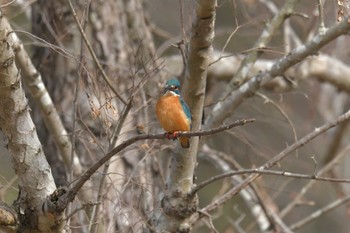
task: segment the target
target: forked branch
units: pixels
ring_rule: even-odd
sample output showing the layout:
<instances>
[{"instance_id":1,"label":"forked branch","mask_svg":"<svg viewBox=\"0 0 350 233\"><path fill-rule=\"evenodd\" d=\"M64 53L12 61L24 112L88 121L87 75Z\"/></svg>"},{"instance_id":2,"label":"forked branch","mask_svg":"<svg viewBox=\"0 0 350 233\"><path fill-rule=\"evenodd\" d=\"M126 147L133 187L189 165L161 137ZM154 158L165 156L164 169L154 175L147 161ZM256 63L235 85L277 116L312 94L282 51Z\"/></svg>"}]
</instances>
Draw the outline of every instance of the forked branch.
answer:
<instances>
[{"instance_id":1,"label":"forked branch","mask_svg":"<svg viewBox=\"0 0 350 233\"><path fill-rule=\"evenodd\" d=\"M56 206L59 210L63 210L67 204L73 200L78 192L85 183L99 168L113 156L117 154L127 147L139 141L149 139L163 139L167 138L174 139L174 135L168 135L163 133L161 134L144 134L138 135L128 139L121 143L110 151L103 157L87 170L78 180L72 188L64 190L62 193L61 200L58 201L58 206ZM190 137L194 137L212 135L220 132L225 131L237 126L244 125L248 123L251 123L255 121L255 119L244 119L242 120L238 120L228 125L226 125L212 129L206 130L201 130L193 132L178 132L176 136L179 137L183 136ZM54 198L57 199L57 197Z\"/></svg>"}]
</instances>

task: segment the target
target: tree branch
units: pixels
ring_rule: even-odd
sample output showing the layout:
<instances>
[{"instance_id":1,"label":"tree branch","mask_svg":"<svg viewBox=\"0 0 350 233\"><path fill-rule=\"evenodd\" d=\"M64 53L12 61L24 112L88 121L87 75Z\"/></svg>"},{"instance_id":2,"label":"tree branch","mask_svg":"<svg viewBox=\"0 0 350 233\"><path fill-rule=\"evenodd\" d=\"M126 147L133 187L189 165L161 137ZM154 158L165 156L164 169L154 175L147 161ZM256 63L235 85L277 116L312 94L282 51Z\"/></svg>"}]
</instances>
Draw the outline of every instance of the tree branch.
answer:
<instances>
[{"instance_id":1,"label":"tree branch","mask_svg":"<svg viewBox=\"0 0 350 233\"><path fill-rule=\"evenodd\" d=\"M126 100L118 93L111 81L102 67L92 47L92 46L87 38L87 37L80 23L74 8L71 1L69 0L67 0L73 16L75 20L79 30L90 53L96 65L101 73L103 78L108 85L116 96L121 101L126 105L128 104Z\"/></svg>"},{"instance_id":2,"label":"tree branch","mask_svg":"<svg viewBox=\"0 0 350 233\"><path fill-rule=\"evenodd\" d=\"M281 218L284 218L299 202L304 196L309 189L310 191L311 187L317 182L314 180L310 180L302 189L285 208L282 209L279 214ZM326 173L328 172L337 165L339 164L340 159L347 155L350 150L350 146L348 146L345 148L340 152L330 161L321 169L317 172L316 176L321 176ZM345 125L341 126L344 127L344 126Z\"/></svg>"},{"instance_id":3,"label":"tree branch","mask_svg":"<svg viewBox=\"0 0 350 233\"><path fill-rule=\"evenodd\" d=\"M350 93L350 81L347 77L347 74L350 73L350 66L336 58L325 54L318 54L320 55L310 57L300 62L300 65L291 67L287 70L284 76L293 78L288 80L284 79L273 79L263 85L264 88L273 91L286 91L296 87L295 82L311 79L316 79L322 82L326 82L332 84L338 89ZM209 67L208 72L208 76L212 79L229 82L230 78L236 74L242 61L242 57L243 56L225 53L221 59ZM276 60L258 59L249 71L248 76L252 77L261 71L270 69ZM172 56L166 58L166 65L173 73L182 68L179 68L181 61L180 56ZM218 60L221 52L217 51L214 54L213 60Z\"/></svg>"},{"instance_id":4,"label":"tree branch","mask_svg":"<svg viewBox=\"0 0 350 233\"><path fill-rule=\"evenodd\" d=\"M266 25L266 27L252 48L258 48L255 50L250 51L241 64L239 69L233 77L229 83L227 90L223 96L224 97L228 95L232 90L240 86L247 79L249 71L255 62L262 53L259 50L259 48L263 48L266 47L276 32L281 26L285 20L293 13L293 9L296 4L299 0L288 0L284 5L278 12L274 18Z\"/></svg>"},{"instance_id":5,"label":"tree branch","mask_svg":"<svg viewBox=\"0 0 350 233\"><path fill-rule=\"evenodd\" d=\"M118 139L123 126L124 126L125 121L131 109L133 101L133 95L128 101L128 103L124 108L117 124L111 136L109 145L110 149L116 145ZM108 160L104 165L103 171L100 179L99 182L98 195L97 193L96 203L101 203L102 201L105 183L105 180L107 176L109 167L110 167L110 160ZM93 208L91 215L89 224L89 228L90 232L94 233L98 227L97 220L98 216L98 212L97 212L99 205L94 205Z\"/></svg>"},{"instance_id":6,"label":"tree branch","mask_svg":"<svg viewBox=\"0 0 350 233\"><path fill-rule=\"evenodd\" d=\"M212 112L207 118L206 123L207 127L212 128L224 121L245 99L251 96L263 85L277 76L283 75L288 68L298 63L308 56L315 54L322 47L341 35L348 33L350 27L349 18L345 18L340 23L336 24L330 28L324 33L318 35L304 45L298 47L285 56L277 60L269 70L258 74L246 82L238 89L234 91L224 100L217 103L214 107Z\"/></svg>"},{"instance_id":7,"label":"tree branch","mask_svg":"<svg viewBox=\"0 0 350 233\"><path fill-rule=\"evenodd\" d=\"M72 145L70 138L56 109L44 83L43 83L41 75L33 64L28 54L25 50L23 44L13 30L8 22L6 21L7 27L10 32L9 36L11 36L13 42L12 46L15 52L16 63L19 67L24 77L24 82L28 88L31 95L39 106L44 123L50 133L51 134L64 163L69 167L71 163L72 149ZM72 169L75 175L78 175L82 173L82 166L77 156L74 152Z\"/></svg>"},{"instance_id":8,"label":"tree branch","mask_svg":"<svg viewBox=\"0 0 350 233\"><path fill-rule=\"evenodd\" d=\"M217 0L200 0L195 2L196 12L192 26L191 33L191 37L188 49L188 63L185 72L185 81L183 87L183 95L186 102L191 110L192 118L192 130L196 131L201 129L204 104L207 76L207 71L212 55L213 50L212 43L215 34L214 30L215 26L216 14ZM182 193L186 193L191 190L193 183L193 177L196 164L196 157L198 152L199 138L198 137L190 139L191 148L175 157L172 163L172 168L169 181L168 186L175 190L176 189L181 190Z\"/></svg>"},{"instance_id":9,"label":"tree branch","mask_svg":"<svg viewBox=\"0 0 350 233\"><path fill-rule=\"evenodd\" d=\"M243 190L238 194L243 199L251 214L254 218L261 232L265 232L273 227L272 225L273 223L269 215L270 211L266 208L267 203L262 201L261 191L260 193L256 184L252 184ZM205 153L204 158L209 160L217 167L225 173L229 172L233 169L240 170L242 169L240 165L236 162L232 156L212 149L205 145L202 148L202 152ZM242 182L244 176L231 176L230 180L233 186L234 186Z\"/></svg>"},{"instance_id":10,"label":"tree branch","mask_svg":"<svg viewBox=\"0 0 350 233\"><path fill-rule=\"evenodd\" d=\"M216 181L220 180L224 178L233 176L238 175L248 174L252 174L271 175L288 177L295 178L313 180L330 182L345 183L350 183L350 179L343 179L327 177L318 176L313 174L311 175L294 173L290 172L283 171L269 170L262 170L258 168L254 168L256 169L245 169L236 171L232 171L221 174L210 178L197 185L190 193L190 195L192 195L199 191L199 190Z\"/></svg>"},{"instance_id":11,"label":"tree branch","mask_svg":"<svg viewBox=\"0 0 350 233\"><path fill-rule=\"evenodd\" d=\"M171 139L176 139L173 135L169 135L162 133L164 134L142 134L128 139L121 143L110 151L103 157L99 160L92 166L76 181L75 185L66 192L65 191L66 200L62 200L62 206L58 206L58 208L63 208L64 210L64 205L68 204L69 202L73 200L77 193L85 183L99 168L113 156L117 154L124 149L129 146L139 141L149 139L164 139L169 137ZM200 131L188 132L178 132L177 137L185 136L188 137L194 137L205 136L214 134L231 129L231 128L253 122L256 120L254 119L245 119L243 120L238 120L228 125L226 125L212 129Z\"/></svg>"},{"instance_id":12,"label":"tree branch","mask_svg":"<svg viewBox=\"0 0 350 233\"><path fill-rule=\"evenodd\" d=\"M47 232L62 229L62 224L58 224L58 219L64 216L62 212L57 215L48 216L43 213L41 207L47 196L51 194L56 188L51 171L50 167L47 161L37 134L35 126L30 115L30 109L22 85L20 72L15 65L15 55L11 45L13 42L9 32L8 23L5 19L2 11L0 8L0 93L0 128L8 140L8 149L12 157L12 161L13 167L18 177L18 183L20 190L16 203L16 209L20 222L24 219L28 222L32 223L32 231Z\"/></svg>"},{"instance_id":13,"label":"tree branch","mask_svg":"<svg viewBox=\"0 0 350 233\"><path fill-rule=\"evenodd\" d=\"M350 199L350 195L348 195L344 197L335 201L324 207L312 213L307 217L295 223L290 226L290 229L294 231L299 229L306 224L318 218L324 214L345 203L349 201Z\"/></svg>"},{"instance_id":14,"label":"tree branch","mask_svg":"<svg viewBox=\"0 0 350 233\"><path fill-rule=\"evenodd\" d=\"M299 148L303 146L318 136L322 134L328 130L342 123L350 118L350 110L344 114L338 117L335 121L325 124L318 128L316 128L310 133L305 136L296 142L289 146L271 159L263 165L258 168L257 167L257 171L262 171L267 170L272 167L292 152ZM228 192L212 203L202 209L202 211L206 212L210 212L217 208L226 202L252 182L262 175L260 173L256 173L251 175L245 179L238 185L229 190ZM191 217L191 224L195 223L198 219L202 217L199 213Z\"/></svg>"}]
</instances>

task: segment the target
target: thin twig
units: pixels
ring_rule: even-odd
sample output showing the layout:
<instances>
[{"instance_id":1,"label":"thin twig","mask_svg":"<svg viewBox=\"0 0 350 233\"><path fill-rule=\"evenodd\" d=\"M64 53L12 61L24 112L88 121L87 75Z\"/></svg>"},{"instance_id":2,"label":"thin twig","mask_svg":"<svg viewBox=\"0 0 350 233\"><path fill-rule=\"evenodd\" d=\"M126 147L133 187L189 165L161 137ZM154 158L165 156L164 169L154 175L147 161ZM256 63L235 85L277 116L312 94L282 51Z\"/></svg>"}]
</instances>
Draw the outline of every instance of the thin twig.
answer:
<instances>
[{"instance_id":1,"label":"thin twig","mask_svg":"<svg viewBox=\"0 0 350 233\"><path fill-rule=\"evenodd\" d=\"M270 217L275 224L278 225L279 228L281 228L281 231L279 232L288 233L294 233L282 220L278 214L277 214L273 211L269 211ZM280 231L275 231L278 232Z\"/></svg>"},{"instance_id":2,"label":"thin twig","mask_svg":"<svg viewBox=\"0 0 350 233\"><path fill-rule=\"evenodd\" d=\"M344 114L338 117L338 119L332 122L324 124L322 127L316 128L310 133L305 136L296 142L289 146L263 165L256 170L262 171L266 170L272 167L287 156L289 154L299 148L303 146L318 136L322 134L328 130L342 123L350 118L350 110ZM260 177L261 173L257 173L250 175L247 179L243 180L241 184L234 187L219 199L205 207L203 211L209 212L215 209L223 204L234 196L248 185L259 177Z\"/></svg>"},{"instance_id":3,"label":"thin twig","mask_svg":"<svg viewBox=\"0 0 350 233\"><path fill-rule=\"evenodd\" d=\"M246 204L252 215L256 221L258 225L261 232L265 232L267 229L271 229L273 223L269 216L268 212L267 203L261 200L265 200L261 193L256 184L252 183L246 189L242 190L239 194ZM233 169L238 170L244 169L235 161L233 157L219 151L210 149L207 145L202 146L202 151L207 154L204 158L208 158L224 172L228 172ZM243 176L231 176L230 179L232 184L235 185L241 183L244 178L244 174Z\"/></svg>"},{"instance_id":4,"label":"thin twig","mask_svg":"<svg viewBox=\"0 0 350 233\"><path fill-rule=\"evenodd\" d=\"M333 135L332 141L328 147L325 153L324 159L323 159L322 163L327 164L334 159L334 158L338 153L338 152L341 147L343 141L346 136L347 132L348 132L348 128L350 121L346 121L345 123L344 121L343 127L338 128L334 133ZM347 104L350 104L350 102L349 100Z\"/></svg>"},{"instance_id":5,"label":"thin twig","mask_svg":"<svg viewBox=\"0 0 350 233\"><path fill-rule=\"evenodd\" d=\"M84 49L82 40L81 38L80 49L79 61L78 63L76 73L77 73L77 77L75 90L73 102L73 113L72 126L71 145L71 155L70 162L68 168L68 172L69 176L68 180L73 180L74 178L73 165L74 167L74 160L75 156L77 156L75 152L76 148L75 149L76 143L76 133L75 135L76 130L78 102L78 97L80 90L81 73L83 72ZM84 17L83 26L84 30L85 29L87 22L87 16L89 13L89 4L90 6L89 2L86 6ZM72 207L73 206L69 205L66 212L70 212ZM70 218L67 218L67 225L70 225ZM82 195L86 195L84 194L82 193Z\"/></svg>"},{"instance_id":6,"label":"thin twig","mask_svg":"<svg viewBox=\"0 0 350 233\"><path fill-rule=\"evenodd\" d=\"M43 118L45 125L52 136L62 158L66 166L70 166L72 149L71 141L60 117L56 109L44 83L43 83L41 75L33 64L28 54L25 50L23 44L18 37L16 31L12 30L10 25L7 21L7 30L9 30L9 36L11 36L13 44L12 45L15 52L16 64L21 70L21 74L25 77L24 81L28 88L32 96L40 108L42 118ZM77 156L75 154L73 162L74 164L73 168L75 174L82 174L82 166ZM46 42L55 51L72 60L72 55L57 47ZM44 42L42 39L38 38Z\"/></svg>"},{"instance_id":7,"label":"thin twig","mask_svg":"<svg viewBox=\"0 0 350 233\"><path fill-rule=\"evenodd\" d=\"M80 23L75 10L72 4L71 0L67 0L68 3L79 30L82 35L86 45L93 59L102 75L103 78L116 96L120 100L126 105L127 105L127 101L120 95L114 87L109 78L102 67L88 39Z\"/></svg>"},{"instance_id":8,"label":"thin twig","mask_svg":"<svg viewBox=\"0 0 350 233\"><path fill-rule=\"evenodd\" d=\"M269 70L261 72L246 82L238 89L230 93L230 95L224 100L217 103L214 107L215 111L213 111L208 116L205 123L207 127L213 127L220 124L224 120L231 115L234 110L247 98L251 97L260 87L277 76L283 75L286 70L292 66L298 63L308 56L315 54L320 49L327 44L341 35L348 33L350 29L349 18L345 18L345 19L331 27L323 34L320 34L316 36L311 40L305 44L294 49L285 56L277 60Z\"/></svg>"},{"instance_id":9,"label":"thin twig","mask_svg":"<svg viewBox=\"0 0 350 233\"><path fill-rule=\"evenodd\" d=\"M308 223L318 218L324 214L343 204L344 203L348 202L350 199L350 195L348 195L343 198L339 199L320 209L319 209L308 216L297 222L291 225L290 228L292 230L297 230Z\"/></svg>"},{"instance_id":10,"label":"thin twig","mask_svg":"<svg viewBox=\"0 0 350 233\"><path fill-rule=\"evenodd\" d=\"M211 62L208 66L209 68L212 64L213 65L218 62L222 59L225 57L223 55L225 51L227 46L230 42L233 36L234 35L235 35L242 26L243 25L238 25L237 20L236 18L236 28L231 32L222 49L220 53L218 58L214 61Z\"/></svg>"},{"instance_id":11,"label":"thin twig","mask_svg":"<svg viewBox=\"0 0 350 233\"><path fill-rule=\"evenodd\" d=\"M215 233L219 233L216 229L214 225L212 220L212 216L209 214L205 212L200 212L201 214L207 217L209 222L208 224L211 231L211 232Z\"/></svg>"},{"instance_id":12,"label":"thin twig","mask_svg":"<svg viewBox=\"0 0 350 233\"><path fill-rule=\"evenodd\" d=\"M227 177L236 176L234 175L251 174L272 175L289 177L293 178L306 179L322 181L330 182L345 183L350 183L350 179L343 179L328 177L323 177L312 174L313 175L295 173L283 171L271 170L261 170L260 168L257 168L253 169L247 169L236 171L232 171L221 174L210 178L197 185L190 193L190 195L192 195L196 193L201 189L212 183Z\"/></svg>"},{"instance_id":13,"label":"thin twig","mask_svg":"<svg viewBox=\"0 0 350 233\"><path fill-rule=\"evenodd\" d=\"M17 1L15 0L13 0L7 3L3 3L5 4L0 5L1 8L4 8L14 3L15 2Z\"/></svg>"},{"instance_id":14,"label":"thin twig","mask_svg":"<svg viewBox=\"0 0 350 233\"><path fill-rule=\"evenodd\" d=\"M21 30L12 30L12 27L8 35L12 34L10 33L15 33L17 38L17 34L23 34L31 38L31 39L33 38L39 42L40 47L50 48L51 49L55 52L71 61L75 62L75 58L73 54L72 54L60 47L51 43L29 32ZM20 43L22 43L21 41Z\"/></svg>"},{"instance_id":15,"label":"thin twig","mask_svg":"<svg viewBox=\"0 0 350 233\"><path fill-rule=\"evenodd\" d=\"M319 18L320 22L319 29L319 33L323 33L327 30L326 29L324 21L324 13L323 0L318 0L318 4Z\"/></svg>"},{"instance_id":16,"label":"thin twig","mask_svg":"<svg viewBox=\"0 0 350 233\"><path fill-rule=\"evenodd\" d=\"M7 194L8 189L11 189L17 192L19 191L18 188L13 185L15 182L16 180L17 182L18 176L16 175L12 177L11 180L7 181L7 179L5 177L1 176L0 177L1 178L7 183L5 184L0 185L0 200L4 200L5 196L5 194Z\"/></svg>"},{"instance_id":17,"label":"thin twig","mask_svg":"<svg viewBox=\"0 0 350 233\"><path fill-rule=\"evenodd\" d=\"M275 16L271 21L265 28L258 39L255 43L253 47L262 48L266 47L276 32L287 18L292 14L294 6L299 0L288 0L281 9ZM258 50L254 51L251 51L246 57L241 64L239 69L235 75L229 83L228 87L223 96L223 97L229 94L233 90L241 84L247 80L248 72L261 54Z\"/></svg>"},{"instance_id":18,"label":"thin twig","mask_svg":"<svg viewBox=\"0 0 350 233\"><path fill-rule=\"evenodd\" d=\"M143 134L135 136L126 140L107 153L106 155L99 160L83 174L73 187L69 191L67 195L69 200L73 200L77 193L85 183L99 168L113 156L121 151L127 147L138 141L149 139L163 139L167 138L171 139L175 139L173 135L169 135L162 133L164 134ZM177 137L187 136L185 137L203 136L215 134L224 131L228 130L234 127L247 124L255 121L255 119L246 119L242 120L238 120L228 125L215 128L203 131L187 132L178 132Z\"/></svg>"},{"instance_id":19,"label":"thin twig","mask_svg":"<svg viewBox=\"0 0 350 233\"><path fill-rule=\"evenodd\" d=\"M317 161L314 154L313 156L312 154L311 159L312 159L314 163L313 174L312 172L313 176L316 176L317 172Z\"/></svg>"},{"instance_id":20,"label":"thin twig","mask_svg":"<svg viewBox=\"0 0 350 233\"><path fill-rule=\"evenodd\" d=\"M280 211L280 217L283 218L295 207L300 200L305 194L316 182L315 180L310 180L301 190L297 195L285 208ZM338 164L340 159L347 155L350 149L350 146L348 146L345 148L339 153L321 169L317 172L317 176L321 176L326 173L333 167ZM345 121L348 122L350 121Z\"/></svg>"},{"instance_id":21,"label":"thin twig","mask_svg":"<svg viewBox=\"0 0 350 233\"><path fill-rule=\"evenodd\" d=\"M87 203L85 204L84 204L81 206L75 209L64 218L64 220L68 221L66 220L68 220L75 214L81 210L83 210L87 208L91 208L89 207L99 205L102 203Z\"/></svg>"},{"instance_id":22,"label":"thin twig","mask_svg":"<svg viewBox=\"0 0 350 233\"><path fill-rule=\"evenodd\" d=\"M267 96L260 92L256 92L255 94L265 100L265 103L269 103L273 105L282 115L287 121L291 128L293 133L294 141L295 143L297 140L297 135L296 130L294 126L292 121L291 120L281 107L271 99L267 97ZM298 157L298 150L296 150L295 156Z\"/></svg>"},{"instance_id":23,"label":"thin twig","mask_svg":"<svg viewBox=\"0 0 350 233\"><path fill-rule=\"evenodd\" d=\"M141 166L142 163L149 157L149 153L146 153L139 162L138 162L133 170L126 181L125 182L120 192L120 194L123 194L127 187L130 183L132 179L133 179L136 172L139 172L139 170Z\"/></svg>"},{"instance_id":24,"label":"thin twig","mask_svg":"<svg viewBox=\"0 0 350 233\"><path fill-rule=\"evenodd\" d=\"M118 122L117 126L116 126L114 131L112 134L110 141L110 146L109 150L111 150L116 144L119 137L118 137L121 131L127 117L131 109L133 101L133 97L131 97L128 102L128 103L124 108ZM102 175L100 180L99 185L98 193L96 201L98 203L102 201L103 196L103 192L105 181L110 164L110 161L107 161L104 165ZM90 232L94 233L98 229L97 226L97 219L98 215L97 213L98 207L96 204L93 208L89 224L89 228Z\"/></svg>"}]
</instances>

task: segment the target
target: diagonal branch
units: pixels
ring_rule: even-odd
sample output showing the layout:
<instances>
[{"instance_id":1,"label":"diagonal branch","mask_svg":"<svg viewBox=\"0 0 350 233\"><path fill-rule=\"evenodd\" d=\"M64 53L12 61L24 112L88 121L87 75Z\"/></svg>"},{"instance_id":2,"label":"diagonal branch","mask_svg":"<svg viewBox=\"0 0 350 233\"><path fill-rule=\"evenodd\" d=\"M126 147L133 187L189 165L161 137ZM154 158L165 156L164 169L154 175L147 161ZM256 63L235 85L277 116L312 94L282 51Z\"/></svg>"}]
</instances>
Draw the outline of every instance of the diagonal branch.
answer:
<instances>
[{"instance_id":1,"label":"diagonal branch","mask_svg":"<svg viewBox=\"0 0 350 233\"><path fill-rule=\"evenodd\" d=\"M315 180L310 180L307 184L303 186L302 190L294 197L292 201L288 203L288 205L281 210L279 214L281 218L284 218L297 204L313 186L316 183ZM347 156L350 150L350 146L349 145L346 147L334 157L331 161L327 162L325 166L316 173L316 176L321 176L326 173L328 172L329 173L331 169L338 165L340 160L344 157ZM344 124L348 124L350 122L348 121L347 121L343 124L342 129L344 126Z\"/></svg>"},{"instance_id":2,"label":"diagonal branch","mask_svg":"<svg viewBox=\"0 0 350 233\"><path fill-rule=\"evenodd\" d=\"M283 176L293 178L305 179L312 180L329 182L346 183L350 183L350 179L346 179L327 177L319 176L312 174L313 175L295 173L283 171L271 170L262 170L258 168L254 168L256 169L245 169L236 171L232 171L217 175L206 180L199 184L191 191L190 195L192 195L196 193L203 188L212 183L222 179L225 178L238 175L249 174L274 175L277 176Z\"/></svg>"},{"instance_id":3,"label":"diagonal branch","mask_svg":"<svg viewBox=\"0 0 350 233\"><path fill-rule=\"evenodd\" d=\"M281 26L285 20L293 13L293 9L296 4L299 0L288 0L282 8L278 12L274 18L269 22L257 41L255 43L253 47L258 49L250 51L241 64L239 69L229 83L228 87L228 91L222 96L224 97L231 91L241 85L247 78L249 72L255 62L262 53L259 49L266 47L276 32Z\"/></svg>"},{"instance_id":4,"label":"diagonal branch","mask_svg":"<svg viewBox=\"0 0 350 233\"><path fill-rule=\"evenodd\" d=\"M275 156L270 160L257 169L260 171L266 170L272 167L292 152L308 143L309 142L326 131L342 123L350 118L350 110L344 114L334 121L329 123L327 123L318 128L316 128L310 133L305 136L285 149ZM215 209L220 206L235 195L249 184L262 175L260 174L253 174L248 177L240 184L234 187L219 199L212 203L206 207L202 211L209 212Z\"/></svg>"},{"instance_id":5,"label":"diagonal branch","mask_svg":"<svg viewBox=\"0 0 350 233\"><path fill-rule=\"evenodd\" d=\"M175 139L173 135L169 135L162 133L164 134L146 134L138 135L127 140L123 142L114 148L98 161L83 174L74 186L70 189L72 199L80 189L89 178L106 162L112 157L127 147L139 141L149 139L164 139L169 137L171 139ZM215 128L203 131L187 132L178 132L177 137L185 136L188 137L194 137L205 136L214 134L231 129L231 128L256 121L253 119L246 119L244 120L238 120L228 125Z\"/></svg>"},{"instance_id":6,"label":"diagonal branch","mask_svg":"<svg viewBox=\"0 0 350 233\"><path fill-rule=\"evenodd\" d=\"M276 61L268 71L261 72L245 83L238 89L230 93L230 95L224 100L219 102L215 105L211 114L207 117L206 124L209 128L217 126L222 122L247 98L251 96L259 89L261 85L265 84L277 76L283 75L286 70L292 66L298 63L308 56L313 55L324 46L336 38L349 32L350 28L349 18L345 18L340 23L336 24L327 30L327 31L316 36L310 41L305 44L298 47L285 56Z\"/></svg>"},{"instance_id":7,"label":"diagonal branch","mask_svg":"<svg viewBox=\"0 0 350 233\"><path fill-rule=\"evenodd\" d=\"M99 160L92 166L78 179L73 187L69 189L65 188L62 189L62 195L58 201L57 200L57 191L50 199L55 199L57 203L57 206L55 207L56 211L61 211L65 209L69 202L73 201L76 195L81 188L100 167L105 163L112 157L120 152L127 147L139 141L149 139L164 139L170 137L170 139L175 139L173 135L168 135L163 133L161 134L143 134L135 136L124 141L110 151L103 157ZM231 129L231 128L243 125L254 122L256 119L245 119L243 120L238 120L228 125L226 125L212 129L200 131L186 132L178 132L177 137L185 136L188 137L194 137L205 136L214 134ZM49 201L53 202L53 200L49 200Z\"/></svg>"},{"instance_id":8,"label":"diagonal branch","mask_svg":"<svg viewBox=\"0 0 350 233\"><path fill-rule=\"evenodd\" d=\"M295 231L299 229L303 226L325 214L334 209L340 206L345 203L349 202L350 198L350 195L348 195L335 201L322 208L321 208L316 211L312 213L307 217L291 225L290 228L291 230Z\"/></svg>"},{"instance_id":9,"label":"diagonal branch","mask_svg":"<svg viewBox=\"0 0 350 233\"><path fill-rule=\"evenodd\" d=\"M94 61L102 75L103 78L113 92L118 98L120 100L126 105L128 104L126 100L118 93L111 81L104 70L95 53L93 50L92 46L87 38L87 37L80 23L75 10L70 0L67 0L73 16L75 20L79 30L82 36L91 55Z\"/></svg>"},{"instance_id":10,"label":"diagonal branch","mask_svg":"<svg viewBox=\"0 0 350 233\"><path fill-rule=\"evenodd\" d=\"M350 118L350 110L344 114L340 116L333 122L326 123L320 127L316 128L311 132L300 139L296 142L289 146L271 159L263 165L256 169L255 173L256 172L264 171L269 169L274 166L292 152L299 148L303 146L318 136L322 134L328 130L341 124ZM218 199L207 206L201 209L202 212L208 213L216 209L230 199L239 192L246 187L252 182L256 180L257 178L261 176L261 173L256 173L249 176L245 179L238 185L232 188L226 193ZM194 213L189 220L188 224L192 225L197 222L199 218L203 217L198 211L195 215Z\"/></svg>"},{"instance_id":11,"label":"diagonal branch","mask_svg":"<svg viewBox=\"0 0 350 233\"><path fill-rule=\"evenodd\" d=\"M120 133L127 117L130 112L132 105L133 101L133 97L132 96L129 100L127 105L125 106L118 123L111 137L110 142L110 149L116 145L118 139L118 135L120 135ZM99 184L98 193L96 201L96 203L101 203L102 201L105 182L108 172L108 170L110 166L110 161L109 161L104 164L103 172L99 182ZM98 209L98 205L94 205L91 215L89 224L89 228L90 232L95 232L98 227L97 221L98 215L97 211Z\"/></svg>"},{"instance_id":12,"label":"diagonal branch","mask_svg":"<svg viewBox=\"0 0 350 233\"><path fill-rule=\"evenodd\" d=\"M48 216L43 214L41 206L47 196L51 194L56 188L51 171L37 134L35 126L30 115L30 111L21 80L21 74L15 63L15 55L11 45L12 39L9 33L8 23L4 16L0 7L0 91L0 129L8 140L7 147L11 155L13 167L18 177L18 183L20 190L16 203L16 209L18 213L19 221L23 224L22 220L32 223L30 230L40 232L48 232L48 229L62 229L63 225L57 224L57 220L63 217L64 213Z\"/></svg>"},{"instance_id":13,"label":"diagonal branch","mask_svg":"<svg viewBox=\"0 0 350 233\"><path fill-rule=\"evenodd\" d=\"M16 63L20 69L24 78L23 80L28 88L31 95L33 97L40 108L45 125L52 136L54 141L65 164L68 166L71 162L72 144L69 136L58 113L43 81L41 75L35 67L31 59L25 50L23 44L18 37L6 19L4 18L6 22L6 26L10 33L9 34L12 40L12 46L15 52ZM73 162L73 172L78 175L82 173L82 166L74 151Z\"/></svg>"}]
</instances>

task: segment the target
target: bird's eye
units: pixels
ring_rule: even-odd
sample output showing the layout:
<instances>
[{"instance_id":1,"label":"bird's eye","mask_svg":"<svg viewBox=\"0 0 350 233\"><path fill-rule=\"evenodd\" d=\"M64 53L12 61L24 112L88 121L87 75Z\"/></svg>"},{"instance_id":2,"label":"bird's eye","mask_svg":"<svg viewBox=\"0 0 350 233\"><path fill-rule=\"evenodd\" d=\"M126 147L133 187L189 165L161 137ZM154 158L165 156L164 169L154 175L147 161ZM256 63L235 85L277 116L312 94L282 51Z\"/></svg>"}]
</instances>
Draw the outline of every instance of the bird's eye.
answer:
<instances>
[{"instance_id":1,"label":"bird's eye","mask_svg":"<svg viewBox=\"0 0 350 233\"><path fill-rule=\"evenodd\" d=\"M168 89L173 90L179 90L179 87L175 86L170 86L170 88Z\"/></svg>"},{"instance_id":2,"label":"bird's eye","mask_svg":"<svg viewBox=\"0 0 350 233\"><path fill-rule=\"evenodd\" d=\"M164 90L166 91L164 92L169 91L174 91L178 92L179 91L179 87L178 86L170 85L171 86L166 86Z\"/></svg>"}]
</instances>

